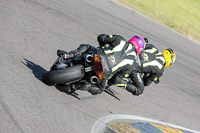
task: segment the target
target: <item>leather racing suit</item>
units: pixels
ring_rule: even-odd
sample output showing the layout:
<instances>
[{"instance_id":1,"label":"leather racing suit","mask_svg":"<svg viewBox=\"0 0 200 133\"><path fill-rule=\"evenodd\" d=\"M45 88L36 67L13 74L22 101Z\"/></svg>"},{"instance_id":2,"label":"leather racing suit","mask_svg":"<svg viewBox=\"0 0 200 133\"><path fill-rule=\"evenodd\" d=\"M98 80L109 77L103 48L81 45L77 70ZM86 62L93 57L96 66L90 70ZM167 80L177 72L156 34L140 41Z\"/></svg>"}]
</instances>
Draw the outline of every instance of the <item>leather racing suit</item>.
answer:
<instances>
[{"instance_id":1,"label":"leather racing suit","mask_svg":"<svg viewBox=\"0 0 200 133\"><path fill-rule=\"evenodd\" d=\"M141 73L144 73L143 82L144 80L144 86L148 86L149 85L153 82L157 84L158 82L159 84L159 79L164 73L164 68L165 60L163 55L161 51L160 53L157 48L152 44L147 44L145 50L143 50L141 54L138 56L140 56L141 64L142 64Z\"/></svg>"},{"instance_id":2,"label":"leather racing suit","mask_svg":"<svg viewBox=\"0 0 200 133\"><path fill-rule=\"evenodd\" d=\"M137 73L141 67L139 56L136 55L136 51L134 45L130 43L127 43L125 39L122 36L118 35L108 35L102 34L100 35L99 35L97 39L98 39L99 43L102 48L104 54L103 55L108 65L108 69L104 68L105 72L104 76L106 80L109 79L108 84L109 85L115 85L123 88L135 95L138 95L142 93L144 89L144 85L140 73ZM132 83L128 82L125 78L122 77L130 77Z\"/></svg>"}]
</instances>

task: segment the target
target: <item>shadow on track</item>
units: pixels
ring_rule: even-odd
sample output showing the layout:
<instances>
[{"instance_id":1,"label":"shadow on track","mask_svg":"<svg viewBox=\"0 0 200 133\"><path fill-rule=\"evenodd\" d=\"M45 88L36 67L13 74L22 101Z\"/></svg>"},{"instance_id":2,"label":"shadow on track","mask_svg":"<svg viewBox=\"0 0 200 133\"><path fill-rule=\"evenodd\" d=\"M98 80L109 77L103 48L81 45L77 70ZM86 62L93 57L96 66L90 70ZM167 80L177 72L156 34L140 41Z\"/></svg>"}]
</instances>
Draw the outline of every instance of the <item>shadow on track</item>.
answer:
<instances>
[{"instance_id":1,"label":"shadow on track","mask_svg":"<svg viewBox=\"0 0 200 133\"><path fill-rule=\"evenodd\" d=\"M21 63L23 64L28 67L28 68L32 70L32 72L36 78L42 82L43 84L42 78L43 74L47 72L47 70L42 67L39 65L38 65L31 61L27 59L23 58L24 59L24 63L22 60ZM78 94L74 92L74 93L71 94L66 88L66 87L59 86L55 86L55 88L61 92L63 92L76 98L80 100L81 99L77 96Z\"/></svg>"},{"instance_id":2,"label":"shadow on track","mask_svg":"<svg viewBox=\"0 0 200 133\"><path fill-rule=\"evenodd\" d=\"M42 82L43 82L42 79L42 75L48 71L42 67L41 66L36 64L31 61L27 60L28 59L23 58L25 62L20 61L22 62L22 63L30 69L32 70L32 72L36 78Z\"/></svg>"}]
</instances>

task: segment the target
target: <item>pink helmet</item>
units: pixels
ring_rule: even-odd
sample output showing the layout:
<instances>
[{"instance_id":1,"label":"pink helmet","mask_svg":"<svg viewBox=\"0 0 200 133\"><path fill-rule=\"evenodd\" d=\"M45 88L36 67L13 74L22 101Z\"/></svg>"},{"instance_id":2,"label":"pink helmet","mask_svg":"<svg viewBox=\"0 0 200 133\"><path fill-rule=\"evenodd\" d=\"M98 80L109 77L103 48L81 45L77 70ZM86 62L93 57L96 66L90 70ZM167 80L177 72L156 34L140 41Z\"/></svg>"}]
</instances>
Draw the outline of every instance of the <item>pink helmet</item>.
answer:
<instances>
[{"instance_id":1,"label":"pink helmet","mask_svg":"<svg viewBox=\"0 0 200 133\"><path fill-rule=\"evenodd\" d=\"M138 35L136 35L132 37L128 42L134 45L137 53L136 52L137 55L140 54L145 47L146 43L144 39L140 36Z\"/></svg>"}]
</instances>

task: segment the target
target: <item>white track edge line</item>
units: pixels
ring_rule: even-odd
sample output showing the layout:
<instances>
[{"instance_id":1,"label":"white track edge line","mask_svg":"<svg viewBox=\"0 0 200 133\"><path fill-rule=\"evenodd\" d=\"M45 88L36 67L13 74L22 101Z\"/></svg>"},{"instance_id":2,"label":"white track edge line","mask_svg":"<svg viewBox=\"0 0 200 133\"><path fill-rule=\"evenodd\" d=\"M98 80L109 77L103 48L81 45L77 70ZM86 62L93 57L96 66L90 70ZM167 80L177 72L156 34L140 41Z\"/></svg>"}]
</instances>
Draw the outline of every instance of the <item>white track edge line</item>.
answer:
<instances>
[{"instance_id":1,"label":"white track edge line","mask_svg":"<svg viewBox=\"0 0 200 133\"><path fill-rule=\"evenodd\" d=\"M91 133L103 133L104 130L109 122L116 120L133 120L145 122L148 122L160 124L165 126L170 127L177 129L179 129L195 133L200 133L200 131L197 131L193 130L183 127L175 125L169 123L163 122L156 120L151 119L137 116L131 115L115 114L111 115L104 116L98 119L94 124L91 129Z\"/></svg>"}]
</instances>

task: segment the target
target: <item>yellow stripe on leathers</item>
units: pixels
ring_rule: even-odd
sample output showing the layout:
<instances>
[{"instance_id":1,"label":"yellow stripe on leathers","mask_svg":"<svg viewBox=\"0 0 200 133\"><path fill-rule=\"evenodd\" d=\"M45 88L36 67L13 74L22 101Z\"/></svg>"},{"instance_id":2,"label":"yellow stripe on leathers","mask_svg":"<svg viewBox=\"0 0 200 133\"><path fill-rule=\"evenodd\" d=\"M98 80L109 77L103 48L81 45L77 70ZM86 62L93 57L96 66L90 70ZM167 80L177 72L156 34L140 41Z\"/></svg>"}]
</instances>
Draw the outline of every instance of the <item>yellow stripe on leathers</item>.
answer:
<instances>
[{"instance_id":1,"label":"yellow stripe on leathers","mask_svg":"<svg viewBox=\"0 0 200 133\"><path fill-rule=\"evenodd\" d=\"M107 127L109 128L113 131L117 133L141 133L141 132L133 128L133 127L126 123L117 123L113 124Z\"/></svg>"},{"instance_id":2,"label":"yellow stripe on leathers","mask_svg":"<svg viewBox=\"0 0 200 133\"><path fill-rule=\"evenodd\" d=\"M128 64L131 65L135 62L133 61L135 60L125 59L122 61L114 67L112 68L112 72L116 71L117 69Z\"/></svg>"},{"instance_id":3,"label":"yellow stripe on leathers","mask_svg":"<svg viewBox=\"0 0 200 133\"><path fill-rule=\"evenodd\" d=\"M121 40L120 44L115 47L111 50L106 50L104 51L106 55L107 54L111 54L112 53L121 51L124 47L126 43L125 41Z\"/></svg>"},{"instance_id":4,"label":"yellow stripe on leathers","mask_svg":"<svg viewBox=\"0 0 200 133\"><path fill-rule=\"evenodd\" d=\"M160 125L152 124L150 125L152 125L160 130L164 133L183 133L181 130L175 129L168 127Z\"/></svg>"}]
</instances>

